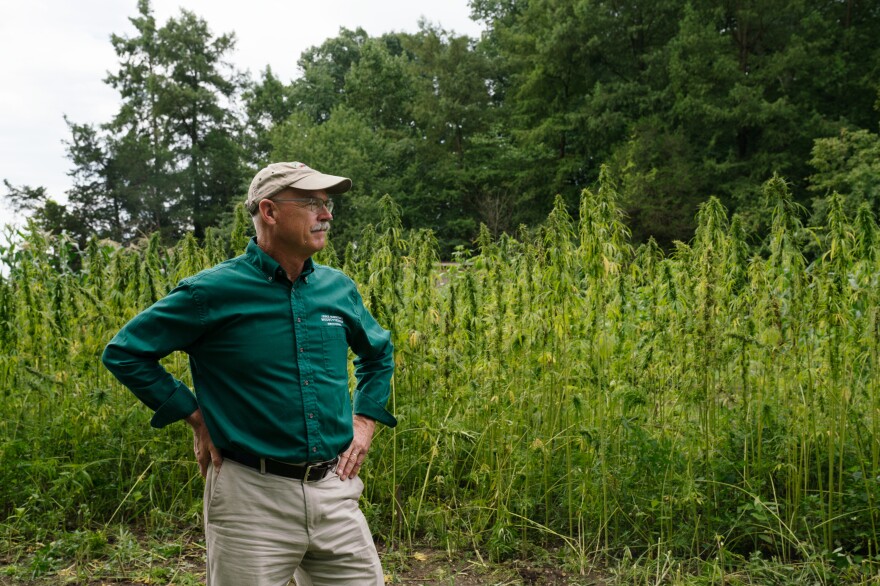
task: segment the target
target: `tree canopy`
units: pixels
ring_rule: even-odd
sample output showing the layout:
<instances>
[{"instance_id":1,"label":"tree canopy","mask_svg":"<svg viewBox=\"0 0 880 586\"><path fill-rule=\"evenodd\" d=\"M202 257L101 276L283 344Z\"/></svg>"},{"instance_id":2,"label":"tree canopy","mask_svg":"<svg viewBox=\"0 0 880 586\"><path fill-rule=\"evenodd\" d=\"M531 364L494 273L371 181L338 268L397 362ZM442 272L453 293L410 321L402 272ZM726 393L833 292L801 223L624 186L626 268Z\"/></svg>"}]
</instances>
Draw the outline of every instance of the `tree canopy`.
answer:
<instances>
[{"instance_id":1,"label":"tree canopy","mask_svg":"<svg viewBox=\"0 0 880 586\"><path fill-rule=\"evenodd\" d=\"M7 198L28 196L37 219L46 229L69 232L83 240L90 233L124 242L157 231L171 241L190 231L201 239L209 226L228 225L254 171L271 160L295 160L354 179L354 190L340 202L333 233L338 244L357 241L362 227L376 218L380 198L387 193L400 205L403 228L433 230L443 256L474 243L482 223L495 235L534 226L545 218L558 194L574 207L583 190L597 184L601 167L619 187L627 221L637 243L653 238L663 247L692 239L697 206L714 195L757 234L766 233L767 205L759 187L776 173L787 179L794 201L809 208L817 222L824 218L831 194L839 192L850 211L865 203L878 213L877 172L880 5L860 0L775 0L762 3L668 0L648 4L626 0L471 0L472 16L485 26L481 39L467 38L422 21L416 33L389 33L371 38L363 29L345 29L299 56L300 77L286 83L267 67L255 81L228 66L235 40L232 34L215 35L204 20L185 10L160 27L147 0L138 0L133 35L111 37L120 65L105 81L120 93L120 109L112 119L98 125L70 122L68 149L74 185L62 206L39 188L7 185Z\"/></svg>"}]
</instances>

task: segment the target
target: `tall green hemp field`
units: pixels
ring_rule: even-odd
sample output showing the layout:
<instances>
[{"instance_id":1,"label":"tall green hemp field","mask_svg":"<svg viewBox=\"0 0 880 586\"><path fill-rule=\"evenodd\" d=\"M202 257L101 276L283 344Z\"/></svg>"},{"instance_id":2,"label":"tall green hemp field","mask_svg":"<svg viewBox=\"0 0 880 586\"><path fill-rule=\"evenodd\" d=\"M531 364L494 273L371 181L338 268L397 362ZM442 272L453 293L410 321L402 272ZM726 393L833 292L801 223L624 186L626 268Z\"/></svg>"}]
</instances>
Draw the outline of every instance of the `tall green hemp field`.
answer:
<instances>
[{"instance_id":1,"label":"tall green hemp field","mask_svg":"<svg viewBox=\"0 0 880 586\"><path fill-rule=\"evenodd\" d=\"M574 574L624 559L674 560L724 576L769 559L798 568L812 583L867 582L880 568L880 232L868 207L848 219L834 196L826 226L804 227L780 177L767 182L769 237L760 243L712 197L700 207L696 237L666 254L653 243L632 247L612 181L604 176L597 189L583 191L576 223L560 197L541 229L493 239L484 229L473 252L460 251L454 263L440 263L435 240L429 232L407 233L391 198L382 199L382 220L345 251L324 250L319 261L340 267L358 282L368 306L394 336L397 366L390 408L401 421L397 429L380 428L362 475L367 486L362 504L379 541L389 550L427 543L452 553L467 550L501 561L552 550ZM192 454L190 430L181 422L159 431L149 428L150 412L104 370L98 358L115 330L185 277L244 250L250 221L240 209L231 240L210 231L202 244L190 236L168 250L155 237L129 248L94 240L81 252L66 240L29 229L7 234L0 285L0 539L12 562L34 553L34 576L91 556L87 539L68 549L51 547L73 534L94 536L120 524L151 534L200 527L202 483ZM164 360L167 367L188 383L187 357L178 353Z\"/></svg>"}]
</instances>

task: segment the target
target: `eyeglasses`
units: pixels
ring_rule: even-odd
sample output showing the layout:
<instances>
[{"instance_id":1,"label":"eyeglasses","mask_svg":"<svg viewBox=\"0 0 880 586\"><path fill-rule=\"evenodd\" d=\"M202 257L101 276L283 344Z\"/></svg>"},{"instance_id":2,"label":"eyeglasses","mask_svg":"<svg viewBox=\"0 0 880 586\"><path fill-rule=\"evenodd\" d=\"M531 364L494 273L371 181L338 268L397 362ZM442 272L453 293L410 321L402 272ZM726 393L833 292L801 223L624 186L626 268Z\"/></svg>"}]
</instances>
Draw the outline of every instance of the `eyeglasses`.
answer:
<instances>
[{"instance_id":1,"label":"eyeglasses","mask_svg":"<svg viewBox=\"0 0 880 586\"><path fill-rule=\"evenodd\" d=\"M334 206L333 200L329 198L326 200L320 198L314 197L312 198L299 198L277 199L273 199L269 200L277 203L284 202L292 202L305 204L305 206L312 212L318 213L325 206L328 212L332 213Z\"/></svg>"}]
</instances>

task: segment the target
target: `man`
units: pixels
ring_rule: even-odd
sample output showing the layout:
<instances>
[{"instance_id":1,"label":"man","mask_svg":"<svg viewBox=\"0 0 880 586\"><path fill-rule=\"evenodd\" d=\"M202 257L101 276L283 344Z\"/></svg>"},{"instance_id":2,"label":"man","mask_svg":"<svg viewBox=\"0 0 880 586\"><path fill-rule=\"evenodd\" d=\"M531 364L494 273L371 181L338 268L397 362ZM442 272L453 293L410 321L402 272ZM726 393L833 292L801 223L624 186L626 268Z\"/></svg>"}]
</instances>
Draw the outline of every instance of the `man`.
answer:
<instances>
[{"instance_id":1,"label":"man","mask_svg":"<svg viewBox=\"0 0 880 586\"><path fill-rule=\"evenodd\" d=\"M367 310L353 282L341 272L312 262L311 256L325 246L334 203L328 196L345 193L351 186L350 179L318 173L300 162L270 164L253 178L246 201L257 231L244 254L183 280L172 292L129 322L109 343L102 358L108 369L155 413L150 424L159 428L183 418L192 427L195 454L205 479L204 510L209 586L285 586L295 571L297 584L382 584L384 576L366 522L357 502L364 486L357 476L370 447L376 421L393 427L397 420L385 409L394 365L390 333L380 327ZM195 394L158 364L161 358L176 350L188 352ZM348 348L354 351L356 383L353 407L348 383Z\"/></svg>"}]
</instances>

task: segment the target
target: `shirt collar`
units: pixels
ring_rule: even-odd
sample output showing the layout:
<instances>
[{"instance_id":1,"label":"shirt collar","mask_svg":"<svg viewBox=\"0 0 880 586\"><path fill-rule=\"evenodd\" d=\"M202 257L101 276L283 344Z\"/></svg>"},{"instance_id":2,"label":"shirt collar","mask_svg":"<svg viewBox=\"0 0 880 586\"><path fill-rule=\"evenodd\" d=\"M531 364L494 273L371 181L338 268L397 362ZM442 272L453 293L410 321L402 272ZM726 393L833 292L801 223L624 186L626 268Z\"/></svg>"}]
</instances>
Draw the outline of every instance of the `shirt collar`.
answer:
<instances>
[{"instance_id":1,"label":"shirt collar","mask_svg":"<svg viewBox=\"0 0 880 586\"><path fill-rule=\"evenodd\" d=\"M256 237L252 237L247 246L245 254L250 263L263 273L267 280L271 281L285 274L279 263L260 248L257 243ZM302 272L299 278L303 279L314 272L314 263L311 257L305 260Z\"/></svg>"}]
</instances>

